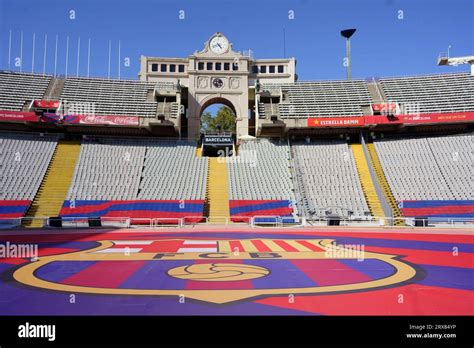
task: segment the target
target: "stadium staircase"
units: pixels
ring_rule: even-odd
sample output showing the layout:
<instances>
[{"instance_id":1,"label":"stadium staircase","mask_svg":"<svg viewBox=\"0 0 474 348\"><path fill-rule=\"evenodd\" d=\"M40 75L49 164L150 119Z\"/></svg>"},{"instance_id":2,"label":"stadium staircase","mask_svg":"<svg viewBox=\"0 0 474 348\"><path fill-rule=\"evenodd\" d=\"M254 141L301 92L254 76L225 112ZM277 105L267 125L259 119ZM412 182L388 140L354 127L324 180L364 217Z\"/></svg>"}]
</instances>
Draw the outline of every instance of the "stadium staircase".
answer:
<instances>
[{"instance_id":1,"label":"stadium staircase","mask_svg":"<svg viewBox=\"0 0 474 348\"><path fill-rule=\"evenodd\" d=\"M385 215L383 210L382 205L379 199L373 182L370 174L368 164L361 144L351 144L351 147L354 157L359 178L365 198L371 212L372 216L377 217L382 217Z\"/></svg>"},{"instance_id":2,"label":"stadium staircase","mask_svg":"<svg viewBox=\"0 0 474 348\"><path fill-rule=\"evenodd\" d=\"M373 101L373 103L382 103L386 102L387 98L383 90L380 86L379 83L374 80L367 84L367 87Z\"/></svg>"},{"instance_id":3,"label":"stadium staircase","mask_svg":"<svg viewBox=\"0 0 474 348\"><path fill-rule=\"evenodd\" d=\"M26 100L25 101L23 104L21 111L24 112L28 112L32 110L30 110L30 106L32 102L32 100L30 99Z\"/></svg>"},{"instance_id":4,"label":"stadium staircase","mask_svg":"<svg viewBox=\"0 0 474 348\"><path fill-rule=\"evenodd\" d=\"M26 216L34 219L25 219L24 226L34 228L43 227L43 220L35 218L58 216L68 191L74 172L76 162L80 152L80 142L76 141L59 141L52 158L45 176L39 189L26 215Z\"/></svg>"},{"instance_id":5,"label":"stadium staircase","mask_svg":"<svg viewBox=\"0 0 474 348\"><path fill-rule=\"evenodd\" d=\"M207 183L207 188L206 199L208 207L208 212L209 222L214 223L223 223L230 222L229 198L228 187L227 164L221 157L209 157L209 165Z\"/></svg>"},{"instance_id":6,"label":"stadium staircase","mask_svg":"<svg viewBox=\"0 0 474 348\"><path fill-rule=\"evenodd\" d=\"M404 226L403 217L401 210L400 210L391 190L384 173L374 145L373 143L368 143L367 146L372 165L375 171L378 180L386 199L392 211L392 216L397 220L394 220L394 225L399 226Z\"/></svg>"},{"instance_id":7,"label":"stadium staircase","mask_svg":"<svg viewBox=\"0 0 474 348\"><path fill-rule=\"evenodd\" d=\"M61 94L64 87L65 81L65 79L56 78L52 78L45 92L43 99L48 100L59 100Z\"/></svg>"}]
</instances>

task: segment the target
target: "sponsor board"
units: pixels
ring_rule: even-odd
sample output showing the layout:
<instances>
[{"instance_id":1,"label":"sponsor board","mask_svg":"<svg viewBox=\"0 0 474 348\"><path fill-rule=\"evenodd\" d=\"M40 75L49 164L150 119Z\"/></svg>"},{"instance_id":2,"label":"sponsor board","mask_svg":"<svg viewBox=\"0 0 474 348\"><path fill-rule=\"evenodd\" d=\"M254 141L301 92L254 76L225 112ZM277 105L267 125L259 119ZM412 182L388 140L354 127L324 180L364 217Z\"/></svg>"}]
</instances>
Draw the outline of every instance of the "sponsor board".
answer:
<instances>
[{"instance_id":1,"label":"sponsor board","mask_svg":"<svg viewBox=\"0 0 474 348\"><path fill-rule=\"evenodd\" d=\"M364 125L364 117L360 116L361 117L330 117L312 118L308 118L307 123L307 127L356 127Z\"/></svg>"},{"instance_id":2,"label":"sponsor board","mask_svg":"<svg viewBox=\"0 0 474 348\"><path fill-rule=\"evenodd\" d=\"M0 110L0 121L4 121L11 122L9 121L18 122L37 122L39 121L39 117L33 112L25 112L6 110Z\"/></svg>"}]
</instances>

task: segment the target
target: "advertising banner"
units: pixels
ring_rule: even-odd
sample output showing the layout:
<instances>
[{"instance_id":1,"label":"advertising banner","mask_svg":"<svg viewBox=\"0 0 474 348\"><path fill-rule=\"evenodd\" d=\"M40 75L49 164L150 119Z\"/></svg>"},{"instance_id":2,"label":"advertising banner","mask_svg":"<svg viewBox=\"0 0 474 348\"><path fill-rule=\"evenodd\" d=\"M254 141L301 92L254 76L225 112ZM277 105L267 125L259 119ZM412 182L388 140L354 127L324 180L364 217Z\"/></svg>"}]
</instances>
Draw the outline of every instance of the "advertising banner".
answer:
<instances>
[{"instance_id":1,"label":"advertising banner","mask_svg":"<svg viewBox=\"0 0 474 348\"><path fill-rule=\"evenodd\" d=\"M388 124L416 124L439 123L471 122L474 121L474 112L454 112L452 113L431 113L427 114L405 115L398 115L390 117L382 116L365 116L365 125Z\"/></svg>"},{"instance_id":2,"label":"advertising banner","mask_svg":"<svg viewBox=\"0 0 474 348\"><path fill-rule=\"evenodd\" d=\"M375 103L377 104L372 104L372 110L375 112L385 113L390 112L395 113L397 109L397 104L395 103Z\"/></svg>"},{"instance_id":3,"label":"advertising banner","mask_svg":"<svg viewBox=\"0 0 474 348\"><path fill-rule=\"evenodd\" d=\"M59 106L59 101L41 100L35 100L34 102L34 106L38 108L51 109L57 109Z\"/></svg>"},{"instance_id":4,"label":"advertising banner","mask_svg":"<svg viewBox=\"0 0 474 348\"><path fill-rule=\"evenodd\" d=\"M57 114L51 113L44 113L41 117L41 122L52 123L59 123L69 125L75 124L96 125L106 125L129 126L139 126L139 118L130 116L102 115L97 116L89 115L66 115L62 116Z\"/></svg>"},{"instance_id":5,"label":"advertising banner","mask_svg":"<svg viewBox=\"0 0 474 348\"><path fill-rule=\"evenodd\" d=\"M18 122L38 122L39 118L34 112L24 112L16 111L4 110L0 110L0 121L4 121L11 122L9 121Z\"/></svg>"},{"instance_id":6,"label":"advertising banner","mask_svg":"<svg viewBox=\"0 0 474 348\"><path fill-rule=\"evenodd\" d=\"M360 116L354 117L331 117L309 118L307 120L307 126L310 127L358 127L364 125L364 117Z\"/></svg>"},{"instance_id":7,"label":"advertising banner","mask_svg":"<svg viewBox=\"0 0 474 348\"><path fill-rule=\"evenodd\" d=\"M66 115L63 119L64 123L69 124L73 124L106 125L129 126L139 126L139 117L129 116L103 115L96 115L98 116L90 115Z\"/></svg>"}]
</instances>

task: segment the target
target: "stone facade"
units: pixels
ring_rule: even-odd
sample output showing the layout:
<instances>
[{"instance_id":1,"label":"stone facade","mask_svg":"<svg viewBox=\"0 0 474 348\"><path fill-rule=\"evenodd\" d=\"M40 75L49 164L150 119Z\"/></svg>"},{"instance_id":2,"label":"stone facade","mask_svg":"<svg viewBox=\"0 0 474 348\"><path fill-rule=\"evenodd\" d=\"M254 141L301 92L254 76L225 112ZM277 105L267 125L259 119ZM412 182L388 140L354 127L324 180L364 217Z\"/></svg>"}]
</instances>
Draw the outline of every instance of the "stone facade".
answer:
<instances>
[{"instance_id":1,"label":"stone facade","mask_svg":"<svg viewBox=\"0 0 474 348\"><path fill-rule=\"evenodd\" d=\"M236 129L238 138L244 137L249 134L249 117L252 113L255 102L254 86L257 80L264 83L276 83L295 82L296 76L295 70L296 62L294 58L284 59L274 59L254 60L251 55L234 51L232 45L222 33L215 33L204 45L204 49L195 52L186 58L170 58L141 56L141 69L139 75L140 80L152 82L179 82L182 88L182 94L187 92L187 96L181 95L179 99L183 101L185 112L179 116L187 118L188 137L193 139L199 136L201 113L207 106L217 103L225 104L233 110L236 116Z\"/></svg>"}]
</instances>

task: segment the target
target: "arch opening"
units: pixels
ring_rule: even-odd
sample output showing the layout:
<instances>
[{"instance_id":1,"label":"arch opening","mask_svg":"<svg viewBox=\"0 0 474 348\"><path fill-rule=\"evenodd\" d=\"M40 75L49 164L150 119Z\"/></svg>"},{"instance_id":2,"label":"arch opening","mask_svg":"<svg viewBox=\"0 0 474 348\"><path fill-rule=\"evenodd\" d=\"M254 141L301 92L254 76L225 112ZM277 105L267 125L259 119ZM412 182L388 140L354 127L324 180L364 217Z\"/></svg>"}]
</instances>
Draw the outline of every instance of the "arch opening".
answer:
<instances>
[{"instance_id":1,"label":"arch opening","mask_svg":"<svg viewBox=\"0 0 474 348\"><path fill-rule=\"evenodd\" d=\"M202 106L200 112L200 128L201 134L218 134L222 133L234 135L236 130L236 118L237 114L234 105L229 100L218 97L217 98L213 98L205 102Z\"/></svg>"},{"instance_id":2,"label":"arch opening","mask_svg":"<svg viewBox=\"0 0 474 348\"><path fill-rule=\"evenodd\" d=\"M203 145L203 156L226 156L224 157L232 156L236 129L236 113L234 105L229 101L223 98L212 98L204 103L200 112L200 128L201 138Z\"/></svg>"}]
</instances>

